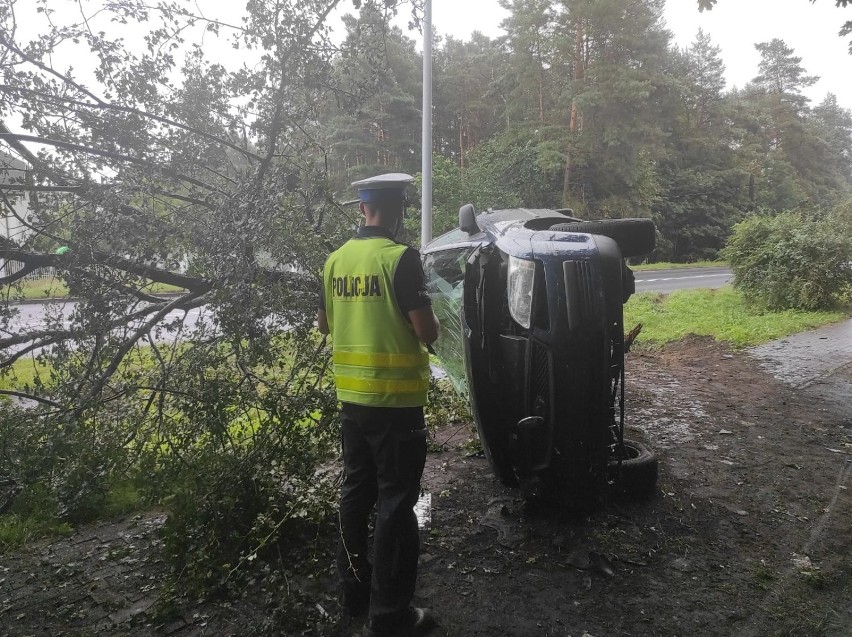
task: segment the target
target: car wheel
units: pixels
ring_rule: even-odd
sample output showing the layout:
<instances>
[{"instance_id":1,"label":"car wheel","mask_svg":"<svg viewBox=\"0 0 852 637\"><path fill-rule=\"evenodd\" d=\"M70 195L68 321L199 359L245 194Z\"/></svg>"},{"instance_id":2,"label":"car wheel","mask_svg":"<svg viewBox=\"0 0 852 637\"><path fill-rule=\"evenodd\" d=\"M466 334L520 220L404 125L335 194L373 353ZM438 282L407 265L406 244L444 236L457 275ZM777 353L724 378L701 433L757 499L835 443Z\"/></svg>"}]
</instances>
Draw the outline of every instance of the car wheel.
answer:
<instances>
[{"instance_id":1,"label":"car wheel","mask_svg":"<svg viewBox=\"0 0 852 637\"><path fill-rule=\"evenodd\" d=\"M620 460L618 456L610 457L608 464L607 477L615 495L622 495L630 497L647 497L653 493L656 485L658 474L658 460L655 454L643 444L636 441L625 439Z\"/></svg>"},{"instance_id":2,"label":"car wheel","mask_svg":"<svg viewBox=\"0 0 852 637\"><path fill-rule=\"evenodd\" d=\"M624 258L636 257L653 251L656 243L656 232L655 225L652 220L644 218L625 218L587 221L576 223L561 223L551 226L550 230L564 232L576 232L601 235L609 237L617 242Z\"/></svg>"}]
</instances>

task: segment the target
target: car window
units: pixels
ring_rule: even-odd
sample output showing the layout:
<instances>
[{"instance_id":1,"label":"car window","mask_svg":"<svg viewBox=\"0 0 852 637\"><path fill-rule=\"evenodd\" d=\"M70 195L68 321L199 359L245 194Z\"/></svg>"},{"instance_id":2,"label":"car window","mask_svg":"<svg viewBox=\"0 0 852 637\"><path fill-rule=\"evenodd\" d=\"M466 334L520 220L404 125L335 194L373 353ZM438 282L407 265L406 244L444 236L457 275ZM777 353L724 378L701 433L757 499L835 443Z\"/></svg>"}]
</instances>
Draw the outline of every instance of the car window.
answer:
<instances>
[{"instance_id":1,"label":"car window","mask_svg":"<svg viewBox=\"0 0 852 637\"><path fill-rule=\"evenodd\" d=\"M462 396L467 398L467 387L465 371L461 308L463 301L464 279L466 263L475 248L470 246L465 246L427 254L424 258L424 266L427 288L431 297L434 311L441 324L440 336L433 346L442 364L443 368L456 390Z\"/></svg>"},{"instance_id":2,"label":"car window","mask_svg":"<svg viewBox=\"0 0 852 637\"><path fill-rule=\"evenodd\" d=\"M462 243L469 240L469 235L463 230L456 228L434 239L427 247L431 249L439 247L458 243Z\"/></svg>"}]
</instances>

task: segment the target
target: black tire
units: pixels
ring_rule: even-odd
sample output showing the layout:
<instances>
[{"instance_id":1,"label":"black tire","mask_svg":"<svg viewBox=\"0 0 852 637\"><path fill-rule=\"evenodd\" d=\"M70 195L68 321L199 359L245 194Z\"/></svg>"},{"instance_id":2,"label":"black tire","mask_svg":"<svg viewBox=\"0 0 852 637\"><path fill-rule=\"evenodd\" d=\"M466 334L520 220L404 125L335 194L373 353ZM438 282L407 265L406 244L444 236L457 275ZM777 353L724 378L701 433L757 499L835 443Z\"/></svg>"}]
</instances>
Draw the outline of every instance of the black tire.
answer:
<instances>
[{"instance_id":1,"label":"black tire","mask_svg":"<svg viewBox=\"0 0 852 637\"><path fill-rule=\"evenodd\" d=\"M563 232L575 232L602 235L614 239L618 244L624 258L636 257L652 252L656 244L656 228L652 220L644 218L625 218L588 221L576 223L561 223L551 226L551 230Z\"/></svg>"},{"instance_id":2,"label":"black tire","mask_svg":"<svg viewBox=\"0 0 852 637\"><path fill-rule=\"evenodd\" d=\"M655 454L643 444L636 441L625 439L623 450L616 449L616 455L608 460L607 477L614 495L621 495L634 498L640 498L649 497L655 491L658 474L658 460Z\"/></svg>"},{"instance_id":3,"label":"black tire","mask_svg":"<svg viewBox=\"0 0 852 637\"><path fill-rule=\"evenodd\" d=\"M622 284L622 304L625 304L636 291L635 282L635 276L632 270L628 266L625 261L622 260L622 274L621 278Z\"/></svg>"}]
</instances>

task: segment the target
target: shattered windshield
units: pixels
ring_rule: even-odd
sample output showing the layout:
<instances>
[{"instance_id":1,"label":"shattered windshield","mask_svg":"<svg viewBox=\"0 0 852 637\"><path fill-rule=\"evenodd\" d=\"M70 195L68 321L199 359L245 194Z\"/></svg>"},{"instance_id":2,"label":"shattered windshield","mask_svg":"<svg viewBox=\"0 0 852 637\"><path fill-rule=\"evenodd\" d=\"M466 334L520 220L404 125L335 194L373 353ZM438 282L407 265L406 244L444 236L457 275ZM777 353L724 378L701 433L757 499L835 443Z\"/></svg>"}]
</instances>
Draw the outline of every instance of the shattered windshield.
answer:
<instances>
[{"instance_id":1,"label":"shattered windshield","mask_svg":"<svg viewBox=\"0 0 852 637\"><path fill-rule=\"evenodd\" d=\"M441 324L440 338L432 345L442 367L456 390L463 399L468 400L463 339L462 310L465 267L468 259L475 248L471 246L465 246L428 254L424 258L424 266L427 286L432 302L434 311Z\"/></svg>"}]
</instances>

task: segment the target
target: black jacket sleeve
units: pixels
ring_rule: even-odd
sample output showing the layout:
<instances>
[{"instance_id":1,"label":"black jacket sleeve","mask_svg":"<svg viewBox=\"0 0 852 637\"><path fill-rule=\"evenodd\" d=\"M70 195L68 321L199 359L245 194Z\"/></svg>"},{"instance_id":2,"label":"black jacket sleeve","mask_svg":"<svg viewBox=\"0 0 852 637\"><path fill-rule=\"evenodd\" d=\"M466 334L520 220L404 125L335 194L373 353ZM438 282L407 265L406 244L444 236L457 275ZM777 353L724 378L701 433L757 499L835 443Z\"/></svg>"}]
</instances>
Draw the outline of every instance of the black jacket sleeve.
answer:
<instances>
[{"instance_id":1,"label":"black jacket sleeve","mask_svg":"<svg viewBox=\"0 0 852 637\"><path fill-rule=\"evenodd\" d=\"M409 247L401 256L396 271L394 279L394 290L400 312L407 319L410 311L431 305L431 300L428 294L425 283L425 276L422 266L419 251Z\"/></svg>"}]
</instances>

